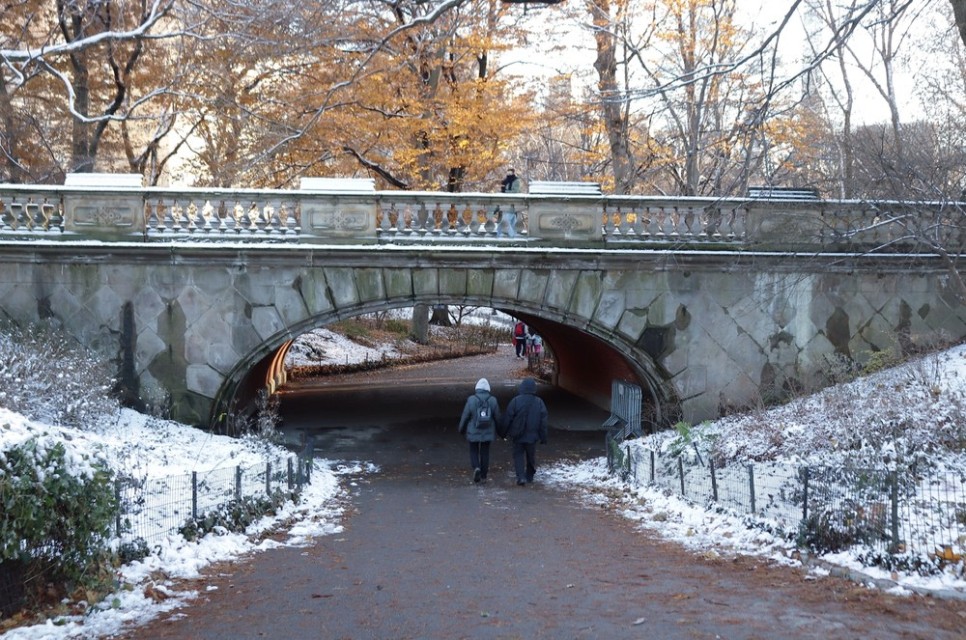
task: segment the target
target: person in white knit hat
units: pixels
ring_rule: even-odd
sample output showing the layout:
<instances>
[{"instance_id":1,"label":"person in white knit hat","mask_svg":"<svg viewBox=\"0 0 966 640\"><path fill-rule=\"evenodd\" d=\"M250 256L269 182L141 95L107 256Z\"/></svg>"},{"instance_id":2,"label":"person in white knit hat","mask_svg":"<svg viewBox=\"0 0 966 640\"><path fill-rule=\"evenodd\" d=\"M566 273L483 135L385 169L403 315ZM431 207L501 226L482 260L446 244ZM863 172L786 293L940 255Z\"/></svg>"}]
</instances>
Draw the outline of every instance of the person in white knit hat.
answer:
<instances>
[{"instance_id":1,"label":"person in white knit hat","mask_svg":"<svg viewBox=\"0 0 966 640\"><path fill-rule=\"evenodd\" d=\"M490 453L490 446L496 435L496 426L501 419L500 408L497 400L490 392L490 386L486 378L481 378L476 384L474 393L467 398L459 424L459 433L464 435L469 443L470 457L470 464L473 471L473 483L486 482L489 465Z\"/></svg>"}]
</instances>

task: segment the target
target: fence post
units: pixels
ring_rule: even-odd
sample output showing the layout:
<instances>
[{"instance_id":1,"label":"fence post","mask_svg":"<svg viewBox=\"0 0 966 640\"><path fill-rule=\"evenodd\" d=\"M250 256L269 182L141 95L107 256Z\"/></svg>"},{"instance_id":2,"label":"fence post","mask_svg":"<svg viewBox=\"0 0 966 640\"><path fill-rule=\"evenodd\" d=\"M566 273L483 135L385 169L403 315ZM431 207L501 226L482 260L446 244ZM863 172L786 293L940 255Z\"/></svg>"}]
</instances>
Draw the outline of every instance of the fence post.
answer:
<instances>
[{"instance_id":1,"label":"fence post","mask_svg":"<svg viewBox=\"0 0 966 640\"><path fill-rule=\"evenodd\" d=\"M271 461L266 461L266 481L265 488L267 497L271 497L271 470L272 468Z\"/></svg>"},{"instance_id":2,"label":"fence post","mask_svg":"<svg viewBox=\"0 0 966 640\"><path fill-rule=\"evenodd\" d=\"M717 503L718 501L718 494L717 483L716 479L715 466L712 458L709 457L709 465L713 497L713 501Z\"/></svg>"},{"instance_id":3,"label":"fence post","mask_svg":"<svg viewBox=\"0 0 966 640\"><path fill-rule=\"evenodd\" d=\"M121 532L121 516L122 512L121 503L121 497L120 480L116 479L114 483L114 495L117 507L117 512L115 518L116 536L120 538Z\"/></svg>"},{"instance_id":4,"label":"fence post","mask_svg":"<svg viewBox=\"0 0 966 640\"><path fill-rule=\"evenodd\" d=\"M805 466L802 471L803 499L803 512L802 519L803 523L807 522L808 518L809 483L809 467Z\"/></svg>"},{"instance_id":5,"label":"fence post","mask_svg":"<svg viewBox=\"0 0 966 640\"><path fill-rule=\"evenodd\" d=\"M197 486L198 488L197 479L197 471L192 471L192 519L197 519L198 517L197 504L198 506Z\"/></svg>"},{"instance_id":6,"label":"fence post","mask_svg":"<svg viewBox=\"0 0 966 640\"><path fill-rule=\"evenodd\" d=\"M752 464L749 464L748 467L749 481L750 499L750 510L753 515L756 511L755 483L754 481L754 468Z\"/></svg>"},{"instance_id":7,"label":"fence post","mask_svg":"<svg viewBox=\"0 0 966 640\"><path fill-rule=\"evenodd\" d=\"M655 452L652 450L650 450L650 484L655 484Z\"/></svg>"},{"instance_id":8,"label":"fence post","mask_svg":"<svg viewBox=\"0 0 966 640\"><path fill-rule=\"evenodd\" d=\"M682 458L678 457L678 466L680 483L681 493L682 496L685 496L685 481L684 474Z\"/></svg>"},{"instance_id":9,"label":"fence post","mask_svg":"<svg viewBox=\"0 0 966 640\"><path fill-rule=\"evenodd\" d=\"M287 480L289 493L293 490L294 481L293 480L293 466L292 459L291 457L287 459Z\"/></svg>"},{"instance_id":10,"label":"fence post","mask_svg":"<svg viewBox=\"0 0 966 640\"><path fill-rule=\"evenodd\" d=\"M242 471L240 466L235 467L235 500L242 500L241 480L242 476Z\"/></svg>"},{"instance_id":11,"label":"fence post","mask_svg":"<svg viewBox=\"0 0 966 640\"><path fill-rule=\"evenodd\" d=\"M891 511L891 536L890 553L897 553L900 547L899 532L898 486L898 475L896 471L892 471L889 475Z\"/></svg>"}]
</instances>

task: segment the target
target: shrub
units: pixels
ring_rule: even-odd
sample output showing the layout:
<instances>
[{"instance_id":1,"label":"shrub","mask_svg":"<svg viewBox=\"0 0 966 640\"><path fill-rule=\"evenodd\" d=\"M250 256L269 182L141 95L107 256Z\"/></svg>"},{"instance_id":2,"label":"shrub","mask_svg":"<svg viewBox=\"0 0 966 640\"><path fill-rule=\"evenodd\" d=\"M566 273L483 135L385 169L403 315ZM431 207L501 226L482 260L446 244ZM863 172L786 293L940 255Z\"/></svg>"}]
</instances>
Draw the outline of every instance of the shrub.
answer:
<instances>
[{"instance_id":1,"label":"shrub","mask_svg":"<svg viewBox=\"0 0 966 640\"><path fill-rule=\"evenodd\" d=\"M276 491L270 496L248 496L238 500L233 500L217 509L197 518L188 518L179 529L179 533L187 540L192 541L200 538L218 528L231 532L242 532L251 524L261 517L267 514L274 514L277 510L290 496L281 491Z\"/></svg>"},{"instance_id":2,"label":"shrub","mask_svg":"<svg viewBox=\"0 0 966 640\"><path fill-rule=\"evenodd\" d=\"M118 504L114 493L112 476L105 464L68 451L64 443L32 438L0 454L0 550L0 563L24 564L28 581L27 598L33 603L42 588L49 583L62 586L66 592L77 587L97 587L108 573L108 544L112 525L118 514Z\"/></svg>"},{"instance_id":3,"label":"shrub","mask_svg":"<svg viewBox=\"0 0 966 640\"><path fill-rule=\"evenodd\" d=\"M817 553L835 553L857 545L874 545L888 540L884 530L884 512L880 510L868 510L862 505L850 500L844 500L837 509L818 510L810 512L808 518L801 523L798 535L798 545L809 549Z\"/></svg>"},{"instance_id":4,"label":"shrub","mask_svg":"<svg viewBox=\"0 0 966 640\"><path fill-rule=\"evenodd\" d=\"M116 382L110 373L108 360L86 350L70 336L50 326L40 325L25 327L5 323L0 326L0 351L4 356L0 362L0 405L39 422L85 429L96 427L100 421L117 413L120 404L112 393Z\"/></svg>"}]
</instances>

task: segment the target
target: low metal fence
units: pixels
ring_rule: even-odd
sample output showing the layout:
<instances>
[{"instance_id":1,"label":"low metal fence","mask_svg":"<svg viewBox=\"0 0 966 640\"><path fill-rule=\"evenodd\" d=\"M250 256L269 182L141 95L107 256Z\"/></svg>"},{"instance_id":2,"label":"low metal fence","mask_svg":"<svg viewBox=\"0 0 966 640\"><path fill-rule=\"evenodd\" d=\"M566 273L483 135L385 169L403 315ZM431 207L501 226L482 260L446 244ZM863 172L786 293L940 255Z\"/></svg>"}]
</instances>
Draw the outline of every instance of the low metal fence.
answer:
<instances>
[{"instance_id":1,"label":"low metal fence","mask_svg":"<svg viewBox=\"0 0 966 640\"><path fill-rule=\"evenodd\" d=\"M203 473L199 472L147 479L142 481L118 480L116 489L121 507L115 526L115 534L123 543L142 540L149 544L156 543L177 532L190 520L198 520L233 503L252 498L271 498L278 492L296 494L310 479L311 460L295 455L270 459L259 465L218 468Z\"/></svg>"},{"instance_id":2,"label":"low metal fence","mask_svg":"<svg viewBox=\"0 0 966 640\"><path fill-rule=\"evenodd\" d=\"M142 479L119 478L114 486L120 509L113 527L123 555L125 549L149 551L196 522L248 500L290 498L296 496L310 482L312 465L311 447L299 454L269 458L256 465L218 468L209 471ZM25 605L31 582L36 576L29 563L15 559L0 559L0 619L12 615Z\"/></svg>"},{"instance_id":3,"label":"low metal fence","mask_svg":"<svg viewBox=\"0 0 966 640\"><path fill-rule=\"evenodd\" d=\"M722 466L695 457L664 455L630 441L608 443L609 468L637 486L657 486L697 504L721 507L769 525L795 539L800 546L829 551L852 549L865 553L870 564L908 567L924 571L955 563L963 572L966 553L966 471L947 471L918 474L860 467L800 466L771 462Z\"/></svg>"}]
</instances>

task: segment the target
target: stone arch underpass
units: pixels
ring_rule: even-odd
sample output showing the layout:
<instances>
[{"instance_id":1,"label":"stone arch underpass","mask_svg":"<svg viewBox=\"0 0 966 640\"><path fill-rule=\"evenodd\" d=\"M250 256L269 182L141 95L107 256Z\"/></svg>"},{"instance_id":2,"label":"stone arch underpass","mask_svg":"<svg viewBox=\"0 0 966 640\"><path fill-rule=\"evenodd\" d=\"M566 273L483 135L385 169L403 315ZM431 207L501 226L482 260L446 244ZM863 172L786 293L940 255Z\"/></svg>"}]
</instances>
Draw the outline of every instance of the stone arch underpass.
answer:
<instances>
[{"instance_id":1,"label":"stone arch underpass","mask_svg":"<svg viewBox=\"0 0 966 640\"><path fill-rule=\"evenodd\" d=\"M251 397L246 381L265 385L286 343L310 329L367 312L422 303L460 303L497 308L524 319L545 337L559 359L559 387L606 407L613 378L639 383L660 422L709 420L732 408L755 404L767 393L819 382L830 358L840 357L861 361L876 351L907 347L939 337L956 341L966 336L966 313L947 284L946 272L936 259L899 256L766 254L686 251L635 251L423 246L419 247L189 244L95 244L60 242L45 244L9 244L0 255L0 313L20 323L54 320L79 341L117 363L118 375L131 399L166 407L173 419L204 426L216 425L235 400Z\"/></svg>"}]
</instances>

